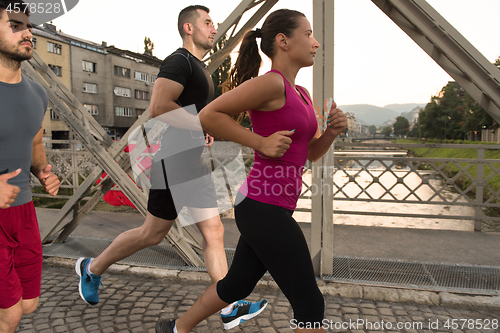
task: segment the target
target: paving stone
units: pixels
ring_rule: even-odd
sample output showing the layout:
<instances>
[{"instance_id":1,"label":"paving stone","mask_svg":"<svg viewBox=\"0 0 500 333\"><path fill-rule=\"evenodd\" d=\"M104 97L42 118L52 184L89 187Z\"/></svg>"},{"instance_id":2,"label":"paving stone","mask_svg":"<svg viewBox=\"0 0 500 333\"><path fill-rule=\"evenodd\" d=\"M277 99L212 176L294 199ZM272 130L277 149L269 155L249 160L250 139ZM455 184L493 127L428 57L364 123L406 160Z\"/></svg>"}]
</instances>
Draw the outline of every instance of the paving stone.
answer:
<instances>
[{"instance_id":1,"label":"paving stone","mask_svg":"<svg viewBox=\"0 0 500 333\"><path fill-rule=\"evenodd\" d=\"M106 333L118 332L123 333L154 332L155 321L159 318L178 318L194 303L207 287L208 283L202 279L193 277L193 272L184 272L185 278L171 281L148 276L142 276L135 274L106 274L103 278L103 284L107 287L100 290L100 304L91 306L82 301L79 296L76 276L73 269L44 265L42 280L42 292L37 310L33 313L23 317L16 333L68 332L75 333L99 332ZM331 327L327 332L367 333L372 332L438 333L451 331L443 327L446 320L458 319L487 320L498 319L498 310L479 310L474 307L468 309L450 306L439 306L408 302L402 303L375 301L350 297L331 296L327 294L325 298L325 315ZM264 298L269 301L269 305L256 319L247 321L230 331L232 333L291 333L290 323L293 313L289 302L279 290L268 287L262 288L258 287L246 300L257 301ZM199 333L225 333L219 314L215 314L198 325L192 332ZM368 327L367 323L380 323L383 319L385 323L404 323L415 325L411 328L398 330L395 326L389 329L377 330L376 326ZM459 333L468 332L492 333L497 330L466 329L453 331ZM365 324L359 327L341 328L350 322L357 323L362 319ZM418 301L425 299L434 301L427 291ZM436 329L428 326L437 320L441 326ZM450 295L446 295L446 305L454 299ZM373 286L370 292L374 295L378 292ZM415 326L418 322L422 327Z\"/></svg>"}]
</instances>

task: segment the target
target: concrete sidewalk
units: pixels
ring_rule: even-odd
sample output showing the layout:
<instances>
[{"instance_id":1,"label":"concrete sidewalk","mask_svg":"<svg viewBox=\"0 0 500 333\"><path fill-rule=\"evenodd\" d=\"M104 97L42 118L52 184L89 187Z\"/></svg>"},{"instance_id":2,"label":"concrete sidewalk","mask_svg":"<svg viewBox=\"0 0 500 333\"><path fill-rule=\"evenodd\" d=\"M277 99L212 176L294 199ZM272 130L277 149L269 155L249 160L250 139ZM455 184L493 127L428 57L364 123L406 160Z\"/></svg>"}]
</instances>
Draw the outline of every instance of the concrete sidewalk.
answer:
<instances>
[{"instance_id":1,"label":"concrete sidewalk","mask_svg":"<svg viewBox=\"0 0 500 333\"><path fill-rule=\"evenodd\" d=\"M500 266L500 233L489 233L465 231L400 228L370 227L345 225L334 225L334 254L338 256L344 256L374 259L382 259L472 265ZM144 218L138 213L116 213L92 211L75 230L71 236L91 237L113 239L122 232L142 225ZM226 218L223 222L225 229L224 243L226 248L235 248L239 237L239 232L234 221ZM51 222L59 210L37 208L37 213L41 231ZM305 235L308 242L310 242L310 223L299 223Z\"/></svg>"}]
</instances>

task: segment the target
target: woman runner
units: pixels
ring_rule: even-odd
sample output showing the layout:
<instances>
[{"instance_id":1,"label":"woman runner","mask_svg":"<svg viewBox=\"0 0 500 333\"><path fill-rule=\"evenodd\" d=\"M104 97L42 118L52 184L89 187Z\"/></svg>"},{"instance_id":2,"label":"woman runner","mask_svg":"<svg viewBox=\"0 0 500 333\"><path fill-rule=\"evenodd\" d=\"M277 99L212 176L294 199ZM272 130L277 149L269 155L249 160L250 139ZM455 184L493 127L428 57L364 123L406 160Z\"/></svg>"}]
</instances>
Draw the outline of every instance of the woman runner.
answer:
<instances>
[{"instance_id":1,"label":"woman runner","mask_svg":"<svg viewBox=\"0 0 500 333\"><path fill-rule=\"evenodd\" d=\"M322 325L324 317L324 299L317 285L306 240L298 224L292 217L302 186L301 178L306 159L317 161L327 152L334 140L347 126L346 115L333 103L328 116L327 129L320 133L311 99L306 89L295 84L296 75L301 68L313 65L316 52L320 45L314 38L310 23L302 13L293 10L281 9L270 14L261 28L247 33L242 42L237 60L231 72L231 90L207 105L199 114L203 128L214 135L255 149L255 161L251 172L237 195L235 210L235 219L241 235L236 250L233 262L225 278L209 287L191 308L179 320L161 320L157 322L156 332L188 333L200 322L236 300L247 298L267 269L292 305L294 316L290 326L298 332L324 332ZM261 50L272 60L272 71L258 77L261 61L256 38L261 38ZM249 132L231 118L244 114L248 109L254 130ZM222 312L222 316L230 319L235 314Z\"/></svg>"}]
</instances>

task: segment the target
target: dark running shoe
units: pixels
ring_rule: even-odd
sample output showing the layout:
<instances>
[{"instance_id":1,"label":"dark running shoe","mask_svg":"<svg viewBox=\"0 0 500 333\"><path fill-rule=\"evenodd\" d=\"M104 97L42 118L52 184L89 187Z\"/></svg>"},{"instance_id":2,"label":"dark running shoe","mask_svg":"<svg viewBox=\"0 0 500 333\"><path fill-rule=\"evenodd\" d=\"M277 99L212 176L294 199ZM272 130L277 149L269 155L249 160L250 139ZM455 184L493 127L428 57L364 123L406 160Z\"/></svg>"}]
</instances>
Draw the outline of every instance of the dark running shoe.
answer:
<instances>
[{"instance_id":1,"label":"dark running shoe","mask_svg":"<svg viewBox=\"0 0 500 333\"><path fill-rule=\"evenodd\" d=\"M245 321L253 318L260 314L264 310L268 303L268 300L262 300L258 302L249 302L241 300L234 305L231 313L226 315L221 314L222 320L224 324L224 329L228 330L233 328Z\"/></svg>"},{"instance_id":2,"label":"dark running shoe","mask_svg":"<svg viewBox=\"0 0 500 333\"><path fill-rule=\"evenodd\" d=\"M174 331L175 324L175 320L172 320L160 319L156 322L155 331L157 333L173 333Z\"/></svg>"}]
</instances>

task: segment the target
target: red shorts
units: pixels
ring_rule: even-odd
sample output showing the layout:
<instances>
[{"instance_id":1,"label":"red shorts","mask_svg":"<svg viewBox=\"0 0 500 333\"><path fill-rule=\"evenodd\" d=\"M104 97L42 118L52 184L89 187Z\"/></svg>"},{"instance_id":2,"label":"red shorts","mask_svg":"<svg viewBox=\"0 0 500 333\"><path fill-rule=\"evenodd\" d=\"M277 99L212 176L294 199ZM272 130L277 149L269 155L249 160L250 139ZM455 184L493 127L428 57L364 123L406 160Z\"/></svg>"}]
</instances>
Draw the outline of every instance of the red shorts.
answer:
<instances>
[{"instance_id":1,"label":"red shorts","mask_svg":"<svg viewBox=\"0 0 500 333\"><path fill-rule=\"evenodd\" d=\"M43 255L40 234L34 206L32 201L26 204L5 209L0 209L0 308L5 309L12 307L22 299L32 299L40 296Z\"/></svg>"}]
</instances>

